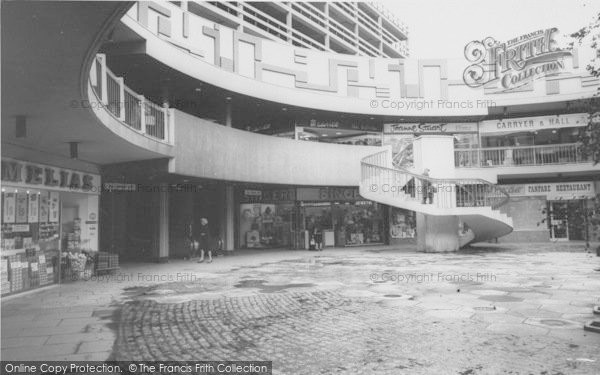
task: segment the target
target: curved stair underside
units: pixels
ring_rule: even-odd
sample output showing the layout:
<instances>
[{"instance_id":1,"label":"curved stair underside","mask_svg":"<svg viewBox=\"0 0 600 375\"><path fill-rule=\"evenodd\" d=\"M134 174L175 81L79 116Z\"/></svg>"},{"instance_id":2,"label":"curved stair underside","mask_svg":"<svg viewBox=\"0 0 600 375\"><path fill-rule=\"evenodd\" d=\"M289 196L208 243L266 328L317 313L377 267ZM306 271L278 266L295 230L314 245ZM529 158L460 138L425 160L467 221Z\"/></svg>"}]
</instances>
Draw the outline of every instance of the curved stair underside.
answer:
<instances>
[{"instance_id":1,"label":"curved stair underside","mask_svg":"<svg viewBox=\"0 0 600 375\"><path fill-rule=\"evenodd\" d=\"M361 162L361 180L359 186L361 196L374 201L401 208L433 216L458 216L463 225L463 231L460 242L461 246L476 242L486 241L509 234L513 229L512 219L505 214L500 212L498 208L508 202L509 196L502 188L485 180L477 179L439 179L411 172L405 169L393 166L391 152L387 150L363 158Z\"/></svg>"}]
</instances>

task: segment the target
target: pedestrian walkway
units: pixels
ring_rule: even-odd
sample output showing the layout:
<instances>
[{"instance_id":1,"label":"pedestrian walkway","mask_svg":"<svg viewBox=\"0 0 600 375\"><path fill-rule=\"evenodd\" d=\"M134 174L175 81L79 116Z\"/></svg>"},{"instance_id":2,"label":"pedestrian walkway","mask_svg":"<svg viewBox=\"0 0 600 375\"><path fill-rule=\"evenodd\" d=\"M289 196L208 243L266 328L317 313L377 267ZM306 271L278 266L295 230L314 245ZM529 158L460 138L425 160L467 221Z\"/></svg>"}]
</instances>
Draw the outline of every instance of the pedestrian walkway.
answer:
<instances>
[{"instance_id":1,"label":"pedestrian walkway","mask_svg":"<svg viewBox=\"0 0 600 375\"><path fill-rule=\"evenodd\" d=\"M328 249L322 252L296 251L239 251L233 256L218 257L212 264L175 260L166 264L125 264L120 272L109 277L71 283L2 301L2 358L6 360L43 359L93 360L116 359L231 360L235 359L274 360L275 373L398 373L400 368L413 373L498 373L511 368L517 373L600 373L600 334L582 331L583 323L593 318L592 306L600 303L600 257L585 252L582 244L545 244L479 246L459 253L429 254L412 252L413 247L371 247Z\"/></svg>"}]
</instances>

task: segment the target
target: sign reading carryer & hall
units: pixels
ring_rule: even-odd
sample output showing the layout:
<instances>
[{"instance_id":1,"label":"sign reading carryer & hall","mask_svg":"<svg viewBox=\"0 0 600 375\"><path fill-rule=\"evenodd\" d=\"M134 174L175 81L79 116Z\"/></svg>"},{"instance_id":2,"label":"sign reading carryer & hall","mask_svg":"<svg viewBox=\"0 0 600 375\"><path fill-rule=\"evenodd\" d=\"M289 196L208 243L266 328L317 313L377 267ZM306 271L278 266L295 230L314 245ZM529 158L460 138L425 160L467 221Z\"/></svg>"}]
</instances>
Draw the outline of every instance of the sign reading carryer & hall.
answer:
<instances>
[{"instance_id":1,"label":"sign reading carryer & hall","mask_svg":"<svg viewBox=\"0 0 600 375\"><path fill-rule=\"evenodd\" d=\"M496 133L509 132L532 131L537 131L547 129L552 129L574 127L580 127L587 126L589 121L589 115L584 112L579 114L570 114L562 115L515 118L495 120L488 120L480 122L479 129L480 133Z\"/></svg>"}]
</instances>

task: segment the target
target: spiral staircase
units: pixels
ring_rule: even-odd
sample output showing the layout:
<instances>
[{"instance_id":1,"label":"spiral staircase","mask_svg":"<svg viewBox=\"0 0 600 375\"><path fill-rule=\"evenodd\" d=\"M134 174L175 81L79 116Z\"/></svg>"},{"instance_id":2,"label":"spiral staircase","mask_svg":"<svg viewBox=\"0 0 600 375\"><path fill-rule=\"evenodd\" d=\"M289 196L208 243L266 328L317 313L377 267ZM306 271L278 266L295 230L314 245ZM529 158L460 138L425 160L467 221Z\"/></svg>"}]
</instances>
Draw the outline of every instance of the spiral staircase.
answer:
<instances>
[{"instance_id":1,"label":"spiral staircase","mask_svg":"<svg viewBox=\"0 0 600 375\"><path fill-rule=\"evenodd\" d=\"M507 203L509 199L508 193L498 186L487 181L479 179L440 179L418 174L394 165L390 149L362 158L361 167L360 195L366 199L432 216L457 216L463 225L459 241L461 247L470 243L486 241L509 234L513 229L512 219L499 211L499 207Z\"/></svg>"}]
</instances>

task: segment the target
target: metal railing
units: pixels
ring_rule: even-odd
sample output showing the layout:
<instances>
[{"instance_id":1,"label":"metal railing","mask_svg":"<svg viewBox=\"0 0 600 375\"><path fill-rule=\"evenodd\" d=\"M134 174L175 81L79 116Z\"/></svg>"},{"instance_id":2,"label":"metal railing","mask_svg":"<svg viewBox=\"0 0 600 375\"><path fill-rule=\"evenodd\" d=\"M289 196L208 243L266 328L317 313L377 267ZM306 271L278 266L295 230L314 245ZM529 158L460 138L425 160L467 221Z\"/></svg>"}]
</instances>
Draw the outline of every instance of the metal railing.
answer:
<instances>
[{"instance_id":1,"label":"metal railing","mask_svg":"<svg viewBox=\"0 0 600 375\"><path fill-rule=\"evenodd\" d=\"M468 149L455 149L455 166L462 168L497 167L532 166L561 164L578 163L585 163L589 161L581 152L579 143L570 143L566 144L527 146L503 147Z\"/></svg>"},{"instance_id":2,"label":"metal railing","mask_svg":"<svg viewBox=\"0 0 600 375\"><path fill-rule=\"evenodd\" d=\"M499 186L481 179L440 179L414 173L404 169L392 167L389 151L383 151L363 158L361 162L361 186L368 191L383 195L396 200L430 205L439 209L447 209L459 207L488 207L495 210L509 201L509 194Z\"/></svg>"},{"instance_id":3,"label":"metal railing","mask_svg":"<svg viewBox=\"0 0 600 375\"><path fill-rule=\"evenodd\" d=\"M375 20L372 19L368 14L358 7L357 6L358 13L357 11L358 20L362 22L358 24L364 26L366 30L367 29L371 31L375 36L379 37L380 35L380 27Z\"/></svg>"},{"instance_id":4,"label":"metal railing","mask_svg":"<svg viewBox=\"0 0 600 375\"><path fill-rule=\"evenodd\" d=\"M97 54L90 73L90 83L99 103L100 103L115 117L121 122L131 128L140 133L162 142L169 142L170 108L163 107L148 101L141 95L124 85L124 81L122 77L118 77L106 67L106 57L102 54Z\"/></svg>"},{"instance_id":5,"label":"metal railing","mask_svg":"<svg viewBox=\"0 0 600 375\"><path fill-rule=\"evenodd\" d=\"M376 2L366 2L366 4L371 6L375 9L389 22L401 30L404 35L407 36L408 32L407 26L397 18L397 16L393 14L384 6L380 3Z\"/></svg>"}]
</instances>

